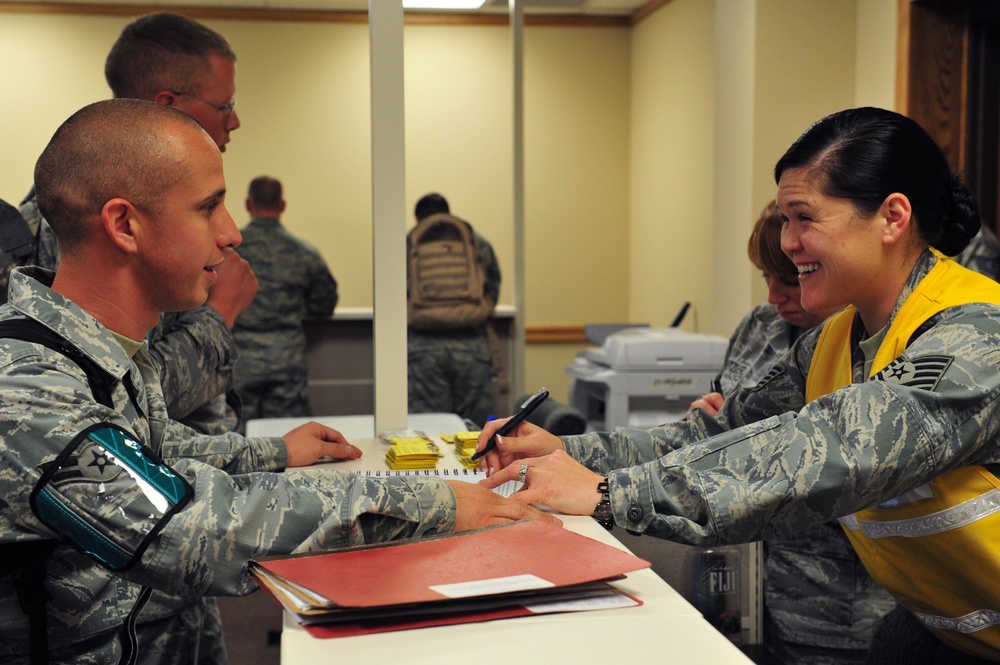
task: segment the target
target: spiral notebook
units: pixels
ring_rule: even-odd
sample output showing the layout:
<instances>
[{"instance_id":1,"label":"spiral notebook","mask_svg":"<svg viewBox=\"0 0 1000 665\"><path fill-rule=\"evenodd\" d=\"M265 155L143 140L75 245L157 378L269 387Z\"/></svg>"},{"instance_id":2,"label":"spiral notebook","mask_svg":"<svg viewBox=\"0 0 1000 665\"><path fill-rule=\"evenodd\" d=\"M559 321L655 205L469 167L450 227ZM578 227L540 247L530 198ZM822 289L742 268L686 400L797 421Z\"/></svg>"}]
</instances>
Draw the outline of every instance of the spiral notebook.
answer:
<instances>
[{"instance_id":1,"label":"spiral notebook","mask_svg":"<svg viewBox=\"0 0 1000 665\"><path fill-rule=\"evenodd\" d=\"M358 471L359 474L368 477L416 476L421 477L439 477L446 480L457 480L469 482L477 482L486 478L486 473L478 469L453 468L434 469L386 470L376 470ZM509 497L523 486L518 480L511 480L497 487L493 491L505 497Z\"/></svg>"}]
</instances>

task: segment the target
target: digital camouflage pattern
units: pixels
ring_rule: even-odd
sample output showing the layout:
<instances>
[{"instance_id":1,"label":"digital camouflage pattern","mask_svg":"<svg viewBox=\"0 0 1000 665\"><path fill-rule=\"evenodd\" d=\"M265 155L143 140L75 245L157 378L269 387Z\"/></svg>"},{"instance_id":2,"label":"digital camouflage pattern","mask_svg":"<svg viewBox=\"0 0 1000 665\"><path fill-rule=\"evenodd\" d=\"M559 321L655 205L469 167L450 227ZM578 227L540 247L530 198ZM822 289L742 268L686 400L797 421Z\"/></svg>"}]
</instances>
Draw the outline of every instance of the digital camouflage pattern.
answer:
<instances>
[{"instance_id":1,"label":"digital camouflage pattern","mask_svg":"<svg viewBox=\"0 0 1000 665\"><path fill-rule=\"evenodd\" d=\"M42 284L51 284L51 272L19 269L12 278L9 304L0 309L0 320L29 316L52 328L115 378L113 411L94 401L82 369L64 356L38 345L12 340L0 341L0 515L0 544L58 537L34 516L27 500L45 465L53 460L79 431L102 421L123 427L160 456L193 486L193 500L171 519L132 569L115 575L67 545L61 543L49 559L45 589L49 596L50 663L115 663L120 655L119 629L144 584L176 596L240 595L256 588L247 571L247 560L267 555L335 548L453 530L455 515L455 495L441 479L409 477L374 479L335 470L317 469L278 473L288 460L282 440L275 438L245 438L234 433L208 437L168 418L154 362L143 347L130 359L115 336L75 305ZM27 622L19 604L13 580L0 577L0 661L25 663ZM96 483L111 497L127 495L133 483L122 473ZM109 531L125 529L129 516L110 511L104 523Z\"/></svg>"},{"instance_id":2,"label":"digital camouflage pattern","mask_svg":"<svg viewBox=\"0 0 1000 665\"><path fill-rule=\"evenodd\" d=\"M243 404L244 419L301 416L312 416L307 393L306 340L303 317L324 318L332 314L338 300L337 283L317 249L289 233L276 217L257 217L241 230L243 241L236 251L251 265L259 283L259 289L252 303L237 319L232 331L239 351L236 373L236 387Z\"/></svg>"},{"instance_id":3,"label":"digital camouflage pattern","mask_svg":"<svg viewBox=\"0 0 1000 665\"><path fill-rule=\"evenodd\" d=\"M489 320L486 325L470 329L424 330L408 328L408 409L411 413L434 412L456 413L481 427L494 410L492 385L493 361L487 328ZM495 304L498 300L501 284L501 273L493 248L483 236L474 232L476 246L482 258L486 276L484 295Z\"/></svg>"},{"instance_id":4,"label":"digital camouflage pattern","mask_svg":"<svg viewBox=\"0 0 1000 665\"><path fill-rule=\"evenodd\" d=\"M786 353L791 343L792 326L780 316L775 306L765 303L757 306L741 320L730 339L721 371L717 377L721 386L723 395L728 395L742 387L752 387L763 377L776 360Z\"/></svg>"},{"instance_id":5,"label":"digital camouflage pattern","mask_svg":"<svg viewBox=\"0 0 1000 665\"><path fill-rule=\"evenodd\" d=\"M236 429L239 419L239 400L232 388L236 349L232 336L221 315L208 305L193 310L164 314L159 325L150 334L150 353L160 366L160 379L170 416L203 433L219 434ZM209 662L225 663L225 649L221 631L221 619L214 599L176 598L155 591L140 616L139 634L155 635L157 648L144 651L141 662L190 663L193 650L210 655ZM54 271L58 265L58 240L42 215L32 194L19 207L36 239L34 251L27 263ZM3 302L7 299L7 276L18 264L12 257L0 253ZM174 621L181 627L173 633L160 633ZM201 635L201 641L191 639L191 635ZM197 631L195 620L201 621Z\"/></svg>"},{"instance_id":6,"label":"digital camouflage pattern","mask_svg":"<svg viewBox=\"0 0 1000 665\"><path fill-rule=\"evenodd\" d=\"M810 528L902 494L953 468L973 463L988 464L999 462L997 396L1000 386L1000 308L974 303L951 308L927 321L901 356L869 381L864 371L865 356L857 336L853 343L855 383L805 404L805 382L820 328L804 333L755 388L739 390L728 397L718 417L713 418L698 410L686 421L646 430L626 429L563 438L567 452L590 468L608 474L616 523L624 528L690 544L709 545L794 537ZM926 251L915 267L892 315L938 259ZM909 368L927 365L928 374L917 381L910 380ZM878 339L864 342L867 353L874 354Z\"/></svg>"},{"instance_id":7,"label":"digital camouflage pattern","mask_svg":"<svg viewBox=\"0 0 1000 665\"><path fill-rule=\"evenodd\" d=\"M223 632L223 625L217 602L214 597L183 598L154 591L139 616L140 621L137 625L137 642L142 646L137 659L138 665L225 665L228 661ZM150 618L150 610L158 606L165 610L156 618Z\"/></svg>"},{"instance_id":8,"label":"digital camouflage pattern","mask_svg":"<svg viewBox=\"0 0 1000 665\"><path fill-rule=\"evenodd\" d=\"M831 665L864 662L866 650L877 622L896 605L895 600L870 578L838 523L826 523L807 528L800 534L789 538L765 540L765 646L787 664L798 663L811 665L822 662ZM725 395L743 387L752 388L765 376L776 360L788 350L794 327L783 319L772 304L760 304L744 317L731 338L720 378Z\"/></svg>"},{"instance_id":9,"label":"digital camouflage pattern","mask_svg":"<svg viewBox=\"0 0 1000 665\"><path fill-rule=\"evenodd\" d=\"M971 240L969 244L955 259L962 265L996 281L1000 281L1000 242L994 232L983 226L978 234Z\"/></svg>"},{"instance_id":10,"label":"digital camouflage pattern","mask_svg":"<svg viewBox=\"0 0 1000 665\"><path fill-rule=\"evenodd\" d=\"M0 249L0 304L6 302L8 289L9 276L14 268L24 265L33 265L55 270L58 264L59 251L56 237L50 226L43 218L33 195L27 198L18 208L20 213L27 223L29 232L35 238L31 255L21 261Z\"/></svg>"},{"instance_id":11,"label":"digital camouflage pattern","mask_svg":"<svg viewBox=\"0 0 1000 665\"><path fill-rule=\"evenodd\" d=\"M236 430L240 417L240 401L234 390L235 370L238 354L236 342L221 314L211 306L204 305L187 311L163 313L158 326L152 330L148 338L150 353L160 366L160 379L170 417L206 434L220 434Z\"/></svg>"}]
</instances>

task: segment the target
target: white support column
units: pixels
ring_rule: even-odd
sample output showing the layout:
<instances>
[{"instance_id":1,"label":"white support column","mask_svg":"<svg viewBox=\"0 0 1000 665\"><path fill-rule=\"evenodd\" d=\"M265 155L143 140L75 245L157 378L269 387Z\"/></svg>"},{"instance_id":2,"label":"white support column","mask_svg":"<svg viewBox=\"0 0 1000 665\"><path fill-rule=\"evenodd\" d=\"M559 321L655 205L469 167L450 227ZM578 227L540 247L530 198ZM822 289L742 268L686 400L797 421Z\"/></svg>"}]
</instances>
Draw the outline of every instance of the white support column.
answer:
<instances>
[{"instance_id":1,"label":"white support column","mask_svg":"<svg viewBox=\"0 0 1000 665\"><path fill-rule=\"evenodd\" d=\"M405 185L403 13L402 0L369 0L372 150L374 330L374 431L405 428L407 423L407 361L406 328Z\"/></svg>"},{"instance_id":2,"label":"white support column","mask_svg":"<svg viewBox=\"0 0 1000 665\"><path fill-rule=\"evenodd\" d=\"M513 335L513 356L511 360L511 395L515 397L526 393L524 384L525 370L525 326L527 309L525 296L524 169L523 83L524 20L523 0L509 0L513 97L513 189L514 269L514 297L515 313ZM530 392L538 389L534 386Z\"/></svg>"}]
</instances>

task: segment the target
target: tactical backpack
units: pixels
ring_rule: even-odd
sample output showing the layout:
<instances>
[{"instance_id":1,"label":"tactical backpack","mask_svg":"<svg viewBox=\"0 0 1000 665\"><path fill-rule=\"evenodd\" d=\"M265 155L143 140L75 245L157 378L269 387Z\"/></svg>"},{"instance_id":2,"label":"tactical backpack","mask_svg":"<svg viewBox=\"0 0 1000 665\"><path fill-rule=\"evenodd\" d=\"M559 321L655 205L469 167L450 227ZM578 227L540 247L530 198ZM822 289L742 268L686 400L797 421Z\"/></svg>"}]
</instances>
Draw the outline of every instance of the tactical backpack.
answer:
<instances>
[{"instance_id":1,"label":"tactical backpack","mask_svg":"<svg viewBox=\"0 0 1000 665\"><path fill-rule=\"evenodd\" d=\"M408 326L417 329L444 329L477 327L485 323L495 305L485 295L485 267L476 246L474 232L467 222L447 213L439 213L421 220L407 236Z\"/></svg>"}]
</instances>

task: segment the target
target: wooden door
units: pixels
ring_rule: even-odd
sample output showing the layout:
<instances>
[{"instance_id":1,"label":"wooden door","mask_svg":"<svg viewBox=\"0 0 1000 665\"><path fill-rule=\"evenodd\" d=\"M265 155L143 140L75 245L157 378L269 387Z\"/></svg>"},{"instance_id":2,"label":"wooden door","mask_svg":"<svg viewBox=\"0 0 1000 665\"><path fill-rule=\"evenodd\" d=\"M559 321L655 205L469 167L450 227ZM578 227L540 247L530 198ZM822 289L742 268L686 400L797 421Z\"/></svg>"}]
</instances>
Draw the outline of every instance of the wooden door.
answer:
<instances>
[{"instance_id":1,"label":"wooden door","mask_svg":"<svg viewBox=\"0 0 1000 665\"><path fill-rule=\"evenodd\" d=\"M920 123L941 145L953 169L964 172L967 182L979 200L984 223L995 230L1000 216L1000 56L1000 3L990 0L900 0L899 11L900 27L897 108Z\"/></svg>"}]
</instances>

